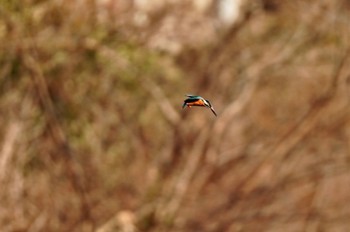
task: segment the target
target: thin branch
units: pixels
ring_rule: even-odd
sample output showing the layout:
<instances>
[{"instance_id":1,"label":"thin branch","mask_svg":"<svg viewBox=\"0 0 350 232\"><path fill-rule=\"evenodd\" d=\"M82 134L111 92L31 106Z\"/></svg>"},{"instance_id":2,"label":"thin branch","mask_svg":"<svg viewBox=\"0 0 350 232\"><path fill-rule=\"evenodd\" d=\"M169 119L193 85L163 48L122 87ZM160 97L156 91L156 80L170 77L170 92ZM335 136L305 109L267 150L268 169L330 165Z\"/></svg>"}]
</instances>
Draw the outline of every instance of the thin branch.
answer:
<instances>
[{"instance_id":1,"label":"thin branch","mask_svg":"<svg viewBox=\"0 0 350 232\"><path fill-rule=\"evenodd\" d=\"M71 183L73 187L77 193L80 197L81 203L81 216L83 220L90 220L93 224L90 214L90 208L88 202L86 198L86 187L84 183L81 179L85 176L81 174L82 170L76 162L74 162L74 158L72 149L69 143L59 120L58 119L51 96L50 96L47 84L43 73L39 65L36 60L32 57L29 52L23 55L23 61L25 66L29 72L35 89L38 94L40 104L43 112L47 121L47 126L49 130L51 137L55 143L63 152L64 161L66 162L67 172L70 178Z\"/></svg>"},{"instance_id":2,"label":"thin branch","mask_svg":"<svg viewBox=\"0 0 350 232\"><path fill-rule=\"evenodd\" d=\"M4 140L2 148L0 152L0 183L5 180L6 177L8 176L7 173L10 169L9 164L10 166L11 157L13 156L16 145L16 141L18 140L19 134L21 130L20 124L17 122L11 122L8 127L6 134L5 132Z\"/></svg>"},{"instance_id":3,"label":"thin branch","mask_svg":"<svg viewBox=\"0 0 350 232\"><path fill-rule=\"evenodd\" d=\"M195 174L198 169L200 161L203 156L204 152L203 150L207 141L209 135L208 130L203 130L193 146L187 157L188 159L183 170L175 180L172 186L172 195L170 200L166 206L161 205L160 213L160 217L163 218L173 217L178 211L184 198L190 187L193 178Z\"/></svg>"},{"instance_id":4,"label":"thin branch","mask_svg":"<svg viewBox=\"0 0 350 232\"><path fill-rule=\"evenodd\" d=\"M175 110L175 109L166 96L163 90L156 84L152 81L150 79L143 83L146 89L152 96L158 105L163 115L167 120L169 122L173 125L177 125L180 120L180 116L177 110Z\"/></svg>"},{"instance_id":5,"label":"thin branch","mask_svg":"<svg viewBox=\"0 0 350 232\"><path fill-rule=\"evenodd\" d=\"M350 53L346 52L345 56L342 56L336 66L335 73L332 78L330 86L331 94L328 92L314 101L308 113L283 136L274 148L263 155L264 160L257 165L241 182L237 189L244 189L248 191L252 188L256 187L255 178L259 177L264 179L264 183L268 182L272 185L271 176L277 170L275 170L280 163L291 150L314 128L317 123L319 118L323 115L323 113L332 102L333 97L335 96L335 92L338 86L343 82L343 78L340 78L341 70L343 68Z\"/></svg>"}]
</instances>

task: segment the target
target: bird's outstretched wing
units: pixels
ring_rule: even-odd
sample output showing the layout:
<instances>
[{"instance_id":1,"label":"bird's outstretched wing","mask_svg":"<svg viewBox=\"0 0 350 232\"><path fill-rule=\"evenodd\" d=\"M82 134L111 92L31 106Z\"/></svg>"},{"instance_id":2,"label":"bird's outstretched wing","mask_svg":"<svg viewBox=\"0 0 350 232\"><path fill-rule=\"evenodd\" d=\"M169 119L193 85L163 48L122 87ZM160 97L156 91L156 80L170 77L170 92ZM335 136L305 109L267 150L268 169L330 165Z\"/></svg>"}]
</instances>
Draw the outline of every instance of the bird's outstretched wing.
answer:
<instances>
[{"instance_id":1,"label":"bird's outstretched wing","mask_svg":"<svg viewBox=\"0 0 350 232\"><path fill-rule=\"evenodd\" d=\"M185 96L189 97L187 98L196 99L201 99L203 98L197 95L186 94Z\"/></svg>"},{"instance_id":2,"label":"bird's outstretched wing","mask_svg":"<svg viewBox=\"0 0 350 232\"><path fill-rule=\"evenodd\" d=\"M192 103L197 102L201 99L200 98L192 97L194 98L190 97L186 99L185 98L182 108L183 108L188 104Z\"/></svg>"}]
</instances>

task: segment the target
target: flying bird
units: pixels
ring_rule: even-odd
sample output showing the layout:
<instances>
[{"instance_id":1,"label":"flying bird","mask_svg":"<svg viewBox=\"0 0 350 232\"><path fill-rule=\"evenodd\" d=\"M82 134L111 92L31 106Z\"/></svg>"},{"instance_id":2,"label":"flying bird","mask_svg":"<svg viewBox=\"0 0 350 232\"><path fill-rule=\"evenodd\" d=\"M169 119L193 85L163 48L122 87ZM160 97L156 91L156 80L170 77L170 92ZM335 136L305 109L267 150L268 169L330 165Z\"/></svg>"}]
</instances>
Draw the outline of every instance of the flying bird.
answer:
<instances>
[{"instance_id":1,"label":"flying bird","mask_svg":"<svg viewBox=\"0 0 350 232\"><path fill-rule=\"evenodd\" d=\"M213 107L209 101L200 96L192 95L185 95L188 97L184 101L182 108L185 108L186 106L190 108L190 107L195 106L207 107L208 108L212 111L215 116L217 116L217 115Z\"/></svg>"}]
</instances>

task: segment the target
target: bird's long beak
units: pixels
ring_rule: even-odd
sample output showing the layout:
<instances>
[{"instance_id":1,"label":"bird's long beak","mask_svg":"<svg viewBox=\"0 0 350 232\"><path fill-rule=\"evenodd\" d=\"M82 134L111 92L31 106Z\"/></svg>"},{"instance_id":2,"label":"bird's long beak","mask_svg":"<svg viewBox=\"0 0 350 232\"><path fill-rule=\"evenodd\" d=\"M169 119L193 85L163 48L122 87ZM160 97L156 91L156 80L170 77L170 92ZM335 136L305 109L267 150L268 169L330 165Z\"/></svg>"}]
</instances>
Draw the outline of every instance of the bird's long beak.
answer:
<instances>
[{"instance_id":1,"label":"bird's long beak","mask_svg":"<svg viewBox=\"0 0 350 232\"><path fill-rule=\"evenodd\" d=\"M213 107L210 107L211 110L216 117L217 115L217 114L214 109Z\"/></svg>"}]
</instances>

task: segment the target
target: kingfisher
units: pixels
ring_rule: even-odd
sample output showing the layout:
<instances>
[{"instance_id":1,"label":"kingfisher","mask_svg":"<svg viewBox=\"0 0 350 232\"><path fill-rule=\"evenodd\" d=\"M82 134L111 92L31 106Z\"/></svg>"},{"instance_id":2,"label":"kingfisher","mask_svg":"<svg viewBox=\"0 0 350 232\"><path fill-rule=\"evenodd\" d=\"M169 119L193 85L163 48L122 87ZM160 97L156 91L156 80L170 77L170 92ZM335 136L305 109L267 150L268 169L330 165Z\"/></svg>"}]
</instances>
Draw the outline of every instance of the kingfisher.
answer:
<instances>
[{"instance_id":1,"label":"kingfisher","mask_svg":"<svg viewBox=\"0 0 350 232\"><path fill-rule=\"evenodd\" d=\"M209 101L200 96L192 95L185 95L188 97L184 101L182 108L185 108L186 106L190 108L190 107L195 106L207 107L208 108L212 111L215 116L217 116L217 115L213 107Z\"/></svg>"}]
</instances>

